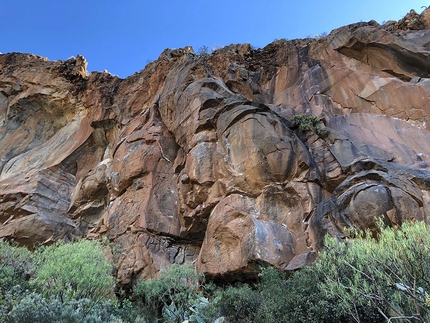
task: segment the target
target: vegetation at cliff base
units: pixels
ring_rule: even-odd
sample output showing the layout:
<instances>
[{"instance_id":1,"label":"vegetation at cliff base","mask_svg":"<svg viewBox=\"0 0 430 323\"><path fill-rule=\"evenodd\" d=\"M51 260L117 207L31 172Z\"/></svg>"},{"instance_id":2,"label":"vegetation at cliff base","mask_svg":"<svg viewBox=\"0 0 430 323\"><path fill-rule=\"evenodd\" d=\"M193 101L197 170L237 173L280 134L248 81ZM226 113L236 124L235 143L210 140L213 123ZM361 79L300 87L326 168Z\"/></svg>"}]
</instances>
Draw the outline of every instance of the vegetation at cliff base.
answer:
<instances>
[{"instance_id":1,"label":"vegetation at cliff base","mask_svg":"<svg viewBox=\"0 0 430 323\"><path fill-rule=\"evenodd\" d=\"M114 317L118 306L114 292L115 279L112 275L112 265L107 259L103 251L103 246L97 241L83 240L72 244L57 243L46 247L41 247L34 252L4 241L0 243L0 322L32 323L45 322L111 322Z\"/></svg>"},{"instance_id":2,"label":"vegetation at cliff base","mask_svg":"<svg viewBox=\"0 0 430 323\"><path fill-rule=\"evenodd\" d=\"M197 323L214 322L272 322L276 323L337 322L430 322L430 229L425 223L404 223L401 228L381 228L378 234L352 232L351 238L341 242L331 238L326 239L326 246L314 264L293 273L287 274L272 267L261 267L258 281L253 284L242 284L220 287L206 281L202 275L197 274L191 264L171 266L161 272L157 278L139 282L128 296L116 289L112 264L105 255L103 243L85 240L67 244L57 243L50 246L38 248L33 252L9 242L0 242L0 322L135 322L179 322Z\"/></svg>"}]
</instances>

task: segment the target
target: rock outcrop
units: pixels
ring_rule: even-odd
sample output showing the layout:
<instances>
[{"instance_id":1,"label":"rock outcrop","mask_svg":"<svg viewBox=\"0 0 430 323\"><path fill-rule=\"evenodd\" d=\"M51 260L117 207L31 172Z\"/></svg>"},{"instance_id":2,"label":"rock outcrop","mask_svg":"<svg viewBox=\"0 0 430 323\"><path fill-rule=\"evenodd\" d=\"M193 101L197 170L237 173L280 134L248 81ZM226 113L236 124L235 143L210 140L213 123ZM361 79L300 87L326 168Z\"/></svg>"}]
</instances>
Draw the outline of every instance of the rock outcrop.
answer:
<instances>
[{"instance_id":1,"label":"rock outcrop","mask_svg":"<svg viewBox=\"0 0 430 323\"><path fill-rule=\"evenodd\" d=\"M209 55L195 55L190 47L165 51L142 71L122 80L107 73L87 73L84 57L54 62L33 55L14 53L0 55L0 238L14 239L31 247L61 239L106 237L111 241L120 284L127 285L140 278L147 278L173 263L196 262L198 270L215 279L246 279L255 275L258 264L268 263L284 270L293 270L313 262L326 233L342 239L346 228L375 229L375 219L381 215L387 224L396 225L412 220L430 221L430 8L420 14L412 12L398 22L390 21L381 26L374 21L358 23L337 29L321 39L281 40L255 50L248 44L227 46Z\"/></svg>"}]
</instances>

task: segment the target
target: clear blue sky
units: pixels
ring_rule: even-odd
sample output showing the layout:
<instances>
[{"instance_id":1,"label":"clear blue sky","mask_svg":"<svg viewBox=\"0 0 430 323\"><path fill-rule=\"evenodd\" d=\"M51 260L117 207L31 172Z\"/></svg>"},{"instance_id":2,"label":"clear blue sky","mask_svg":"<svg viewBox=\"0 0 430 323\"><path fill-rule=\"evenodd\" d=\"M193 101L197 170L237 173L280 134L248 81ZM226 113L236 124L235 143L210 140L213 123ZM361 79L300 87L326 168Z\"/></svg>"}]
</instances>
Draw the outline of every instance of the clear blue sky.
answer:
<instances>
[{"instance_id":1,"label":"clear blue sky","mask_svg":"<svg viewBox=\"0 0 430 323\"><path fill-rule=\"evenodd\" d=\"M191 45L197 51L203 44L211 49L212 45L221 46L237 43L250 43L256 47L263 47L276 39L284 38L291 39L316 35L350 23L375 19L380 23L385 20L399 20L411 9L421 12L424 5L430 5L430 0L336 0L330 1L304 0L300 1L286 0L228 0L86 0L0 0L0 52L5 53L17 51L36 54L53 60L64 59L81 54L87 58L89 71L108 71L121 77L125 77L144 68L147 62L156 59L165 48L177 48Z\"/></svg>"}]
</instances>

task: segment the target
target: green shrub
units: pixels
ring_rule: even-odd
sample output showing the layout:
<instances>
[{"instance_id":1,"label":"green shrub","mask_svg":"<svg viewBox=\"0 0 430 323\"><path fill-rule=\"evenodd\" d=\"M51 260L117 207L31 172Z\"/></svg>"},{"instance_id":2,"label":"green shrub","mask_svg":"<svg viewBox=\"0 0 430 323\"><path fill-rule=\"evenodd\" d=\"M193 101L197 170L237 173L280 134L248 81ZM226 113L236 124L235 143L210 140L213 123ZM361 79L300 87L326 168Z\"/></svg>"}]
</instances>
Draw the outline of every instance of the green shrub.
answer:
<instances>
[{"instance_id":1,"label":"green shrub","mask_svg":"<svg viewBox=\"0 0 430 323\"><path fill-rule=\"evenodd\" d=\"M57 299L46 300L42 295L35 293L31 293L19 301L8 314L4 320L5 323L42 323L51 322L74 323L93 323L120 322L114 315L116 309L115 304L108 301L98 304L94 304L92 300L83 298L83 299L69 301L64 303Z\"/></svg>"},{"instance_id":2,"label":"green shrub","mask_svg":"<svg viewBox=\"0 0 430 323\"><path fill-rule=\"evenodd\" d=\"M248 284L237 286L231 286L224 290L220 292L220 299L217 305L219 308L219 315L226 317L232 322L248 322L255 314L258 308L261 304L261 298L257 291L249 286Z\"/></svg>"},{"instance_id":3,"label":"green shrub","mask_svg":"<svg viewBox=\"0 0 430 323\"><path fill-rule=\"evenodd\" d=\"M262 267L260 273L259 272L260 282L256 287L261 299L261 304L258 308L256 314L256 322L271 322L275 323L280 322L285 322L285 317L289 314L285 311L286 307L286 299L285 295L288 290L288 282L284 273L270 266L267 267Z\"/></svg>"},{"instance_id":4,"label":"green shrub","mask_svg":"<svg viewBox=\"0 0 430 323\"><path fill-rule=\"evenodd\" d=\"M47 247L41 247L33 253L27 249L18 247L13 243L5 242L0 242L0 322L121 322L145 322L139 315L139 311L126 299L120 303L114 296L114 280L111 274L113 265L106 258L102 244L96 241L80 241L69 244L58 243Z\"/></svg>"},{"instance_id":5,"label":"green shrub","mask_svg":"<svg viewBox=\"0 0 430 323\"><path fill-rule=\"evenodd\" d=\"M133 303L128 299L127 298L122 301L113 303L113 304L117 305L115 307L115 312L114 310L115 315L118 319L119 320L125 323L127 322L134 323L147 323L147 322L140 308Z\"/></svg>"},{"instance_id":6,"label":"green shrub","mask_svg":"<svg viewBox=\"0 0 430 323\"><path fill-rule=\"evenodd\" d=\"M295 272L287 279L285 288L286 292L283 298L285 306L283 309L283 322L294 323L321 322L319 323L339 322L348 323L357 322L349 314L344 312L336 295L328 295L324 289L319 287L318 282L325 280L325 273L315 266L308 266ZM357 311L361 313L362 323L367 322L380 322L380 317L373 308L357 307Z\"/></svg>"},{"instance_id":7,"label":"green shrub","mask_svg":"<svg viewBox=\"0 0 430 323\"><path fill-rule=\"evenodd\" d=\"M326 239L326 249L321 253L320 258L315 267L317 271L324 273L324 279L320 281L319 287L332 297L337 297L343 312L361 321L362 313L357 312L356 307L362 307L375 310L387 320L394 317L408 319L412 322L429 322L430 318L426 300L430 291L430 229L424 222L406 223L397 230L390 228L381 229L376 241L369 232L363 237L355 239L354 241L340 244L332 239Z\"/></svg>"},{"instance_id":8,"label":"green shrub","mask_svg":"<svg viewBox=\"0 0 430 323\"><path fill-rule=\"evenodd\" d=\"M174 265L160 272L158 278L140 282L133 289L134 304L126 298L121 303L115 298L111 263L107 260L101 243L94 241L81 241L70 244L57 244L39 249L34 253L5 242L0 242L0 321L9 323L24 322L95 322L180 322L199 323L212 322L222 315L230 322L280 323L329 322L382 322L399 318L406 322L430 322L429 308L430 304L430 228L421 222L417 223L406 223L399 229L381 228L378 235L355 233L344 244L327 237L325 247L314 265L304 268L289 275L272 267L262 267L256 284L244 284L223 289L204 282L203 276L197 275L191 263L183 266Z\"/></svg>"},{"instance_id":9,"label":"green shrub","mask_svg":"<svg viewBox=\"0 0 430 323\"><path fill-rule=\"evenodd\" d=\"M113 266L107 259L103 251L103 247L100 242L92 240L83 240L76 242L67 244L59 243L37 249L36 276L32 281L35 287L39 289L46 298L57 297L63 302L82 299L86 298L91 299L95 302L101 302L113 298L114 280L112 274Z\"/></svg>"},{"instance_id":10,"label":"green shrub","mask_svg":"<svg viewBox=\"0 0 430 323\"><path fill-rule=\"evenodd\" d=\"M304 114L297 114L293 115L292 120L297 127L302 131L308 131L310 130L320 122L320 120L317 116Z\"/></svg>"},{"instance_id":11,"label":"green shrub","mask_svg":"<svg viewBox=\"0 0 430 323\"><path fill-rule=\"evenodd\" d=\"M353 319L340 312L337 306L339 300L334 297L327 297L324 291L320 290L317 285L318 279L324 277L312 267L307 267L293 273L290 277L286 277L285 273L272 267L262 267L259 275L260 281L252 287L246 284L236 287L230 287L224 291L220 292L221 298L217 305L219 309L219 315L225 316L232 322L274 323L341 322L354 322Z\"/></svg>"},{"instance_id":12,"label":"green shrub","mask_svg":"<svg viewBox=\"0 0 430 323\"><path fill-rule=\"evenodd\" d=\"M196 314L200 313L207 302L200 289L203 276L197 274L192 264L180 265L175 264L161 271L158 278L142 281L137 284L133 291L134 296L139 299L146 317L150 320L154 320L158 317L163 317L165 322L182 322L189 319L193 314L197 322Z\"/></svg>"},{"instance_id":13,"label":"green shrub","mask_svg":"<svg viewBox=\"0 0 430 323\"><path fill-rule=\"evenodd\" d=\"M4 241L0 241L0 296L11 289L14 285L20 285L25 289L28 285L28 280L33 271L34 261L32 253L26 247L18 247L15 243Z\"/></svg>"},{"instance_id":14,"label":"green shrub","mask_svg":"<svg viewBox=\"0 0 430 323\"><path fill-rule=\"evenodd\" d=\"M32 253L25 247L18 247L15 243L4 241L0 241L0 322L2 322L4 317L12 308L14 304L24 297L26 290L30 288L29 280L30 276L34 274L34 258Z\"/></svg>"}]
</instances>

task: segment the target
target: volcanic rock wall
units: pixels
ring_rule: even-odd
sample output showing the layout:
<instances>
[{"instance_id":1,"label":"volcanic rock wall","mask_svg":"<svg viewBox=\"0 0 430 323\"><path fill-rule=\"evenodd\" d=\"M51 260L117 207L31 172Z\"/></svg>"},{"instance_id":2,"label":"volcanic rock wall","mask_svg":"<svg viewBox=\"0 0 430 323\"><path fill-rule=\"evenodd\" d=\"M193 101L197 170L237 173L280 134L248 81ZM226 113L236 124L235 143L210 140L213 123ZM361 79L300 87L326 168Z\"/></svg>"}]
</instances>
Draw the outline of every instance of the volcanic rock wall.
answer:
<instances>
[{"instance_id":1,"label":"volcanic rock wall","mask_svg":"<svg viewBox=\"0 0 430 323\"><path fill-rule=\"evenodd\" d=\"M428 8L420 15L412 12L398 22L390 21L382 26L373 21L342 27L319 39L281 40L256 50L249 45L230 45L209 55L196 55L191 48L164 51L158 60L147 65L144 70L122 80L107 73L87 73L84 57L54 62L33 55L14 53L0 55L0 236L31 247L61 239L106 237L111 241L120 284L126 285L140 278L150 277L171 264L195 261L199 270L212 277L222 279L240 279L255 274L258 263L268 263L285 270L292 270L312 262L327 233L343 239L345 227L375 228L375 218L382 215L387 224L396 225L409 220L430 221L430 12Z\"/></svg>"}]
</instances>

